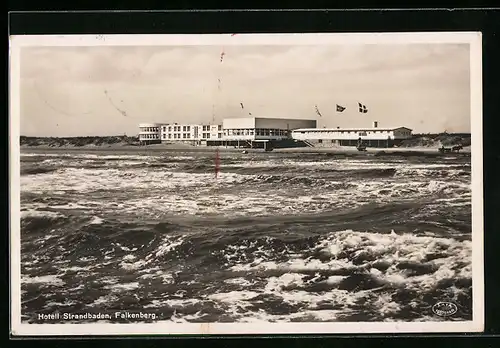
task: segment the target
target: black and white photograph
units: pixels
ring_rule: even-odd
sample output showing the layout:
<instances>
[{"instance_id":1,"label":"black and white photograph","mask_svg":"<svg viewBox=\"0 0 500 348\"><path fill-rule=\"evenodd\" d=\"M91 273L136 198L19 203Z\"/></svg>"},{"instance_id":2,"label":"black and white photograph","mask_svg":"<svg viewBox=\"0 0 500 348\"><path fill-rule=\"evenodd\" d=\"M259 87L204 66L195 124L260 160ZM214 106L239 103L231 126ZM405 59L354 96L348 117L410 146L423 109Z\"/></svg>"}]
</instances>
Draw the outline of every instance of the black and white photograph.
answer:
<instances>
[{"instance_id":1,"label":"black and white photograph","mask_svg":"<svg viewBox=\"0 0 500 348\"><path fill-rule=\"evenodd\" d=\"M13 333L24 335L123 334L222 334L429 332L474 332L483 330L483 289L481 33L471 32L448 33L278 34L11 36L10 88L12 320Z\"/></svg>"}]
</instances>

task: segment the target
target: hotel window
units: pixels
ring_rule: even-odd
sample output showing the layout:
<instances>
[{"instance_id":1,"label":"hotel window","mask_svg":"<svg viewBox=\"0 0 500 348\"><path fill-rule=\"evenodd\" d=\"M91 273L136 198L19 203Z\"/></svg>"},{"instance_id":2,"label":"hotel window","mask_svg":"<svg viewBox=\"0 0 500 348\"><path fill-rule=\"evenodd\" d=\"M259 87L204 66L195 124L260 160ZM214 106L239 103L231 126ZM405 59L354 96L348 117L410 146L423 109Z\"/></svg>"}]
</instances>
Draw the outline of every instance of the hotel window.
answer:
<instances>
[{"instance_id":1,"label":"hotel window","mask_svg":"<svg viewBox=\"0 0 500 348\"><path fill-rule=\"evenodd\" d=\"M252 129L248 132L250 133L248 134L253 136L254 134L254 130Z\"/></svg>"},{"instance_id":2,"label":"hotel window","mask_svg":"<svg viewBox=\"0 0 500 348\"><path fill-rule=\"evenodd\" d=\"M168 134L168 138L171 139L171 134Z\"/></svg>"},{"instance_id":3,"label":"hotel window","mask_svg":"<svg viewBox=\"0 0 500 348\"><path fill-rule=\"evenodd\" d=\"M168 126L168 130L170 133L171 129L171 126Z\"/></svg>"},{"instance_id":4,"label":"hotel window","mask_svg":"<svg viewBox=\"0 0 500 348\"><path fill-rule=\"evenodd\" d=\"M166 139L166 134L163 134L163 139Z\"/></svg>"},{"instance_id":5,"label":"hotel window","mask_svg":"<svg viewBox=\"0 0 500 348\"><path fill-rule=\"evenodd\" d=\"M218 131L221 131L222 129L222 125L218 125Z\"/></svg>"},{"instance_id":6,"label":"hotel window","mask_svg":"<svg viewBox=\"0 0 500 348\"><path fill-rule=\"evenodd\" d=\"M247 129L245 129L245 135L249 135L249 130Z\"/></svg>"},{"instance_id":7,"label":"hotel window","mask_svg":"<svg viewBox=\"0 0 500 348\"><path fill-rule=\"evenodd\" d=\"M320 139L319 138L318 143L322 143L322 139Z\"/></svg>"},{"instance_id":8,"label":"hotel window","mask_svg":"<svg viewBox=\"0 0 500 348\"><path fill-rule=\"evenodd\" d=\"M190 139L190 133L188 133L187 136L188 139Z\"/></svg>"},{"instance_id":9,"label":"hotel window","mask_svg":"<svg viewBox=\"0 0 500 348\"><path fill-rule=\"evenodd\" d=\"M162 128L164 132L166 131L166 127L164 125Z\"/></svg>"},{"instance_id":10,"label":"hotel window","mask_svg":"<svg viewBox=\"0 0 500 348\"><path fill-rule=\"evenodd\" d=\"M190 126L187 126L186 128L189 133L190 130Z\"/></svg>"},{"instance_id":11,"label":"hotel window","mask_svg":"<svg viewBox=\"0 0 500 348\"><path fill-rule=\"evenodd\" d=\"M218 133L218 137L219 139L222 138L222 134L220 133Z\"/></svg>"}]
</instances>

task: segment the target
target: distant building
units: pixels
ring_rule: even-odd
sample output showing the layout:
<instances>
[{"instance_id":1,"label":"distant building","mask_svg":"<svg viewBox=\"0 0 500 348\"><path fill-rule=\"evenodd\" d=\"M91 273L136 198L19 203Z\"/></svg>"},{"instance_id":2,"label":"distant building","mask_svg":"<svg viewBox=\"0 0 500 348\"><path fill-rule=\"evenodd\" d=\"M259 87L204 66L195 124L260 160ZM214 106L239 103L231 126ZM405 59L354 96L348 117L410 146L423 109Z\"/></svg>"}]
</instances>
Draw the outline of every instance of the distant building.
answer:
<instances>
[{"instance_id":1,"label":"distant building","mask_svg":"<svg viewBox=\"0 0 500 348\"><path fill-rule=\"evenodd\" d=\"M412 137L412 130L405 127L378 127L378 122L374 122L373 128L307 128L296 129L291 133L294 140L306 142L310 146L326 147L338 145L341 146L356 146L359 141L369 147L391 147L399 145L403 140L408 139Z\"/></svg>"},{"instance_id":2,"label":"distant building","mask_svg":"<svg viewBox=\"0 0 500 348\"><path fill-rule=\"evenodd\" d=\"M178 142L189 143L195 145L210 145L211 142L216 141L221 141L223 136L222 125L211 125L183 124L145 123L139 125L139 139L142 144L152 144L164 142Z\"/></svg>"},{"instance_id":3,"label":"distant building","mask_svg":"<svg viewBox=\"0 0 500 348\"><path fill-rule=\"evenodd\" d=\"M223 140L224 144L232 146L240 146L242 143L247 144L251 147L254 147L254 143L258 143L277 142L291 139L291 132L295 129L309 127L316 128L316 120L302 119L269 118L257 117L250 117L248 118L232 118L223 120Z\"/></svg>"},{"instance_id":4,"label":"distant building","mask_svg":"<svg viewBox=\"0 0 500 348\"><path fill-rule=\"evenodd\" d=\"M161 129L161 142L181 142L190 143L196 145L206 145L207 141L222 139L222 125L210 125L188 124L179 124L176 123L172 124L162 124Z\"/></svg>"},{"instance_id":5,"label":"distant building","mask_svg":"<svg viewBox=\"0 0 500 348\"><path fill-rule=\"evenodd\" d=\"M159 143L161 142L160 135L160 130L161 124L155 123L142 123L144 124L139 124L139 132L138 136L140 143L145 144L152 144Z\"/></svg>"},{"instance_id":6,"label":"distant building","mask_svg":"<svg viewBox=\"0 0 500 348\"><path fill-rule=\"evenodd\" d=\"M232 118L224 119L222 125L145 123L139 125L139 139L142 144L147 144L180 142L195 145L243 147L259 148L299 146L325 147L334 146L356 146L361 143L369 147L391 147L399 145L402 141L412 137L412 130L405 127L378 127L378 122L374 122L372 128L317 128L317 121L309 119L292 119L276 118L249 117L245 118Z\"/></svg>"},{"instance_id":7,"label":"distant building","mask_svg":"<svg viewBox=\"0 0 500 348\"><path fill-rule=\"evenodd\" d=\"M193 145L224 146L262 147L263 143L284 141L286 140L291 141L291 131L298 128L309 127L316 127L316 120L269 118L252 117L248 118L236 118L224 119L222 125L179 124L154 123L148 124L140 124L139 138L142 144L147 144L177 142L188 143Z\"/></svg>"}]
</instances>

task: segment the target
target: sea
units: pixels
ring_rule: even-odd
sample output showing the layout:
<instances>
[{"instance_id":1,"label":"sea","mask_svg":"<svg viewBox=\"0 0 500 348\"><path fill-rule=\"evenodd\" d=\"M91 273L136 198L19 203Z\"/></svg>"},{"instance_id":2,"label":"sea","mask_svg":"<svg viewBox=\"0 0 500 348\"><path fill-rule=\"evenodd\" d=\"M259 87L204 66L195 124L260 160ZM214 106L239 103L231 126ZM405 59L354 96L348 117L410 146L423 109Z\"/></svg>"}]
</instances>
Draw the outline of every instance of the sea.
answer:
<instances>
[{"instance_id":1,"label":"sea","mask_svg":"<svg viewBox=\"0 0 500 348\"><path fill-rule=\"evenodd\" d=\"M238 152L221 151L218 170L215 150L198 151L38 150L23 149L21 157L21 318L23 323L48 323L43 314L52 315L52 323L107 322L111 323L146 322L204 323L209 322L296 322L457 321L472 320L471 153L344 153ZM453 303L456 310L448 316L438 315L433 309L438 302ZM80 314L80 319L68 320L53 313ZM139 317L113 315L124 311L150 315Z\"/></svg>"}]
</instances>

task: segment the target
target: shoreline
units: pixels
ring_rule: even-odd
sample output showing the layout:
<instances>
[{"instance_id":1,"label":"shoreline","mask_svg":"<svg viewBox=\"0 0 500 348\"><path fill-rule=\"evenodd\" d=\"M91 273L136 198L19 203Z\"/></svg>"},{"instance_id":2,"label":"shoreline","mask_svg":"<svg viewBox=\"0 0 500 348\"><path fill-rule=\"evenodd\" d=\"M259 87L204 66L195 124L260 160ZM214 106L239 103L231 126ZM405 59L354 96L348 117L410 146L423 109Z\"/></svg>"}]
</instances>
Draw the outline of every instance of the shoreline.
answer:
<instances>
[{"instance_id":1,"label":"shoreline","mask_svg":"<svg viewBox=\"0 0 500 348\"><path fill-rule=\"evenodd\" d=\"M272 151L266 152L262 149L254 149L213 146L209 147L205 146L167 145L162 144L141 146L117 145L81 146L63 146L53 147L45 145L34 146L24 145L20 146L20 153L33 152L114 152L135 152L139 153L158 152L214 152L218 149L222 152L241 153L246 150L249 153L264 153L268 154L279 153L287 154L302 153L318 154L322 153L326 154L373 155L430 155L434 154L438 156L461 155L471 155L471 147L466 147L458 153L439 153L438 148L432 147L367 148L365 152L359 151L354 147L308 147L286 148L276 148Z\"/></svg>"}]
</instances>

